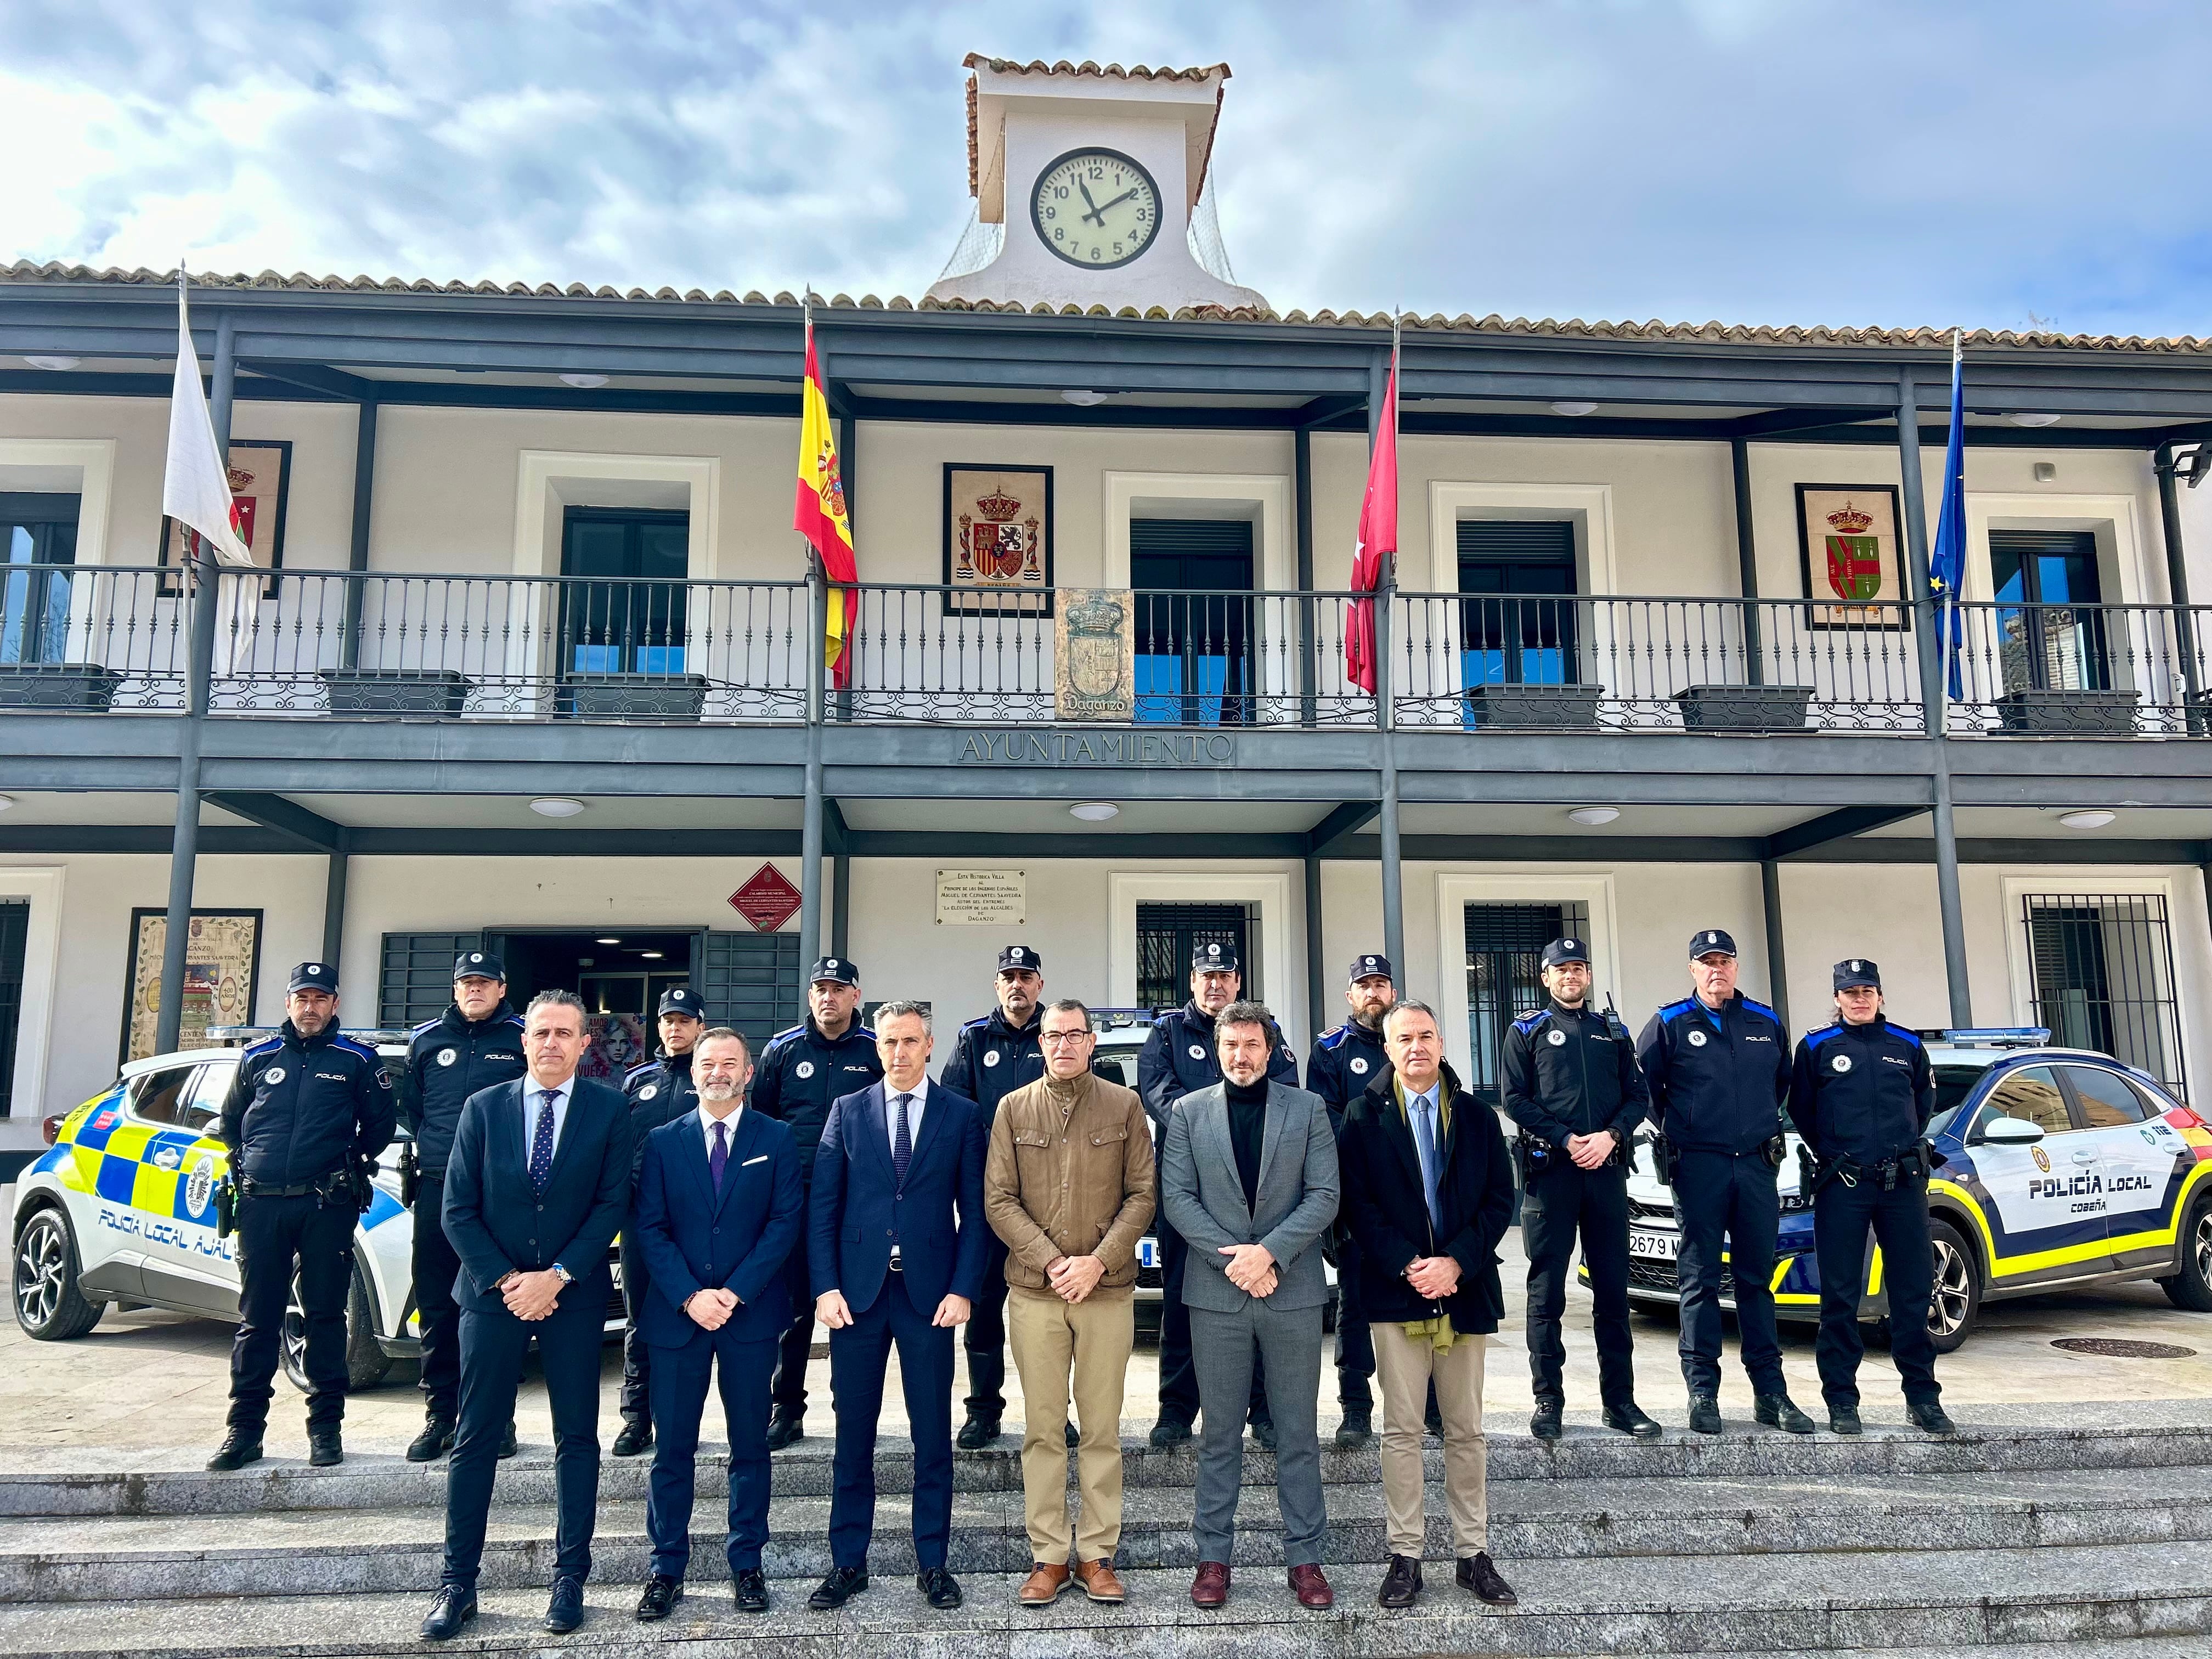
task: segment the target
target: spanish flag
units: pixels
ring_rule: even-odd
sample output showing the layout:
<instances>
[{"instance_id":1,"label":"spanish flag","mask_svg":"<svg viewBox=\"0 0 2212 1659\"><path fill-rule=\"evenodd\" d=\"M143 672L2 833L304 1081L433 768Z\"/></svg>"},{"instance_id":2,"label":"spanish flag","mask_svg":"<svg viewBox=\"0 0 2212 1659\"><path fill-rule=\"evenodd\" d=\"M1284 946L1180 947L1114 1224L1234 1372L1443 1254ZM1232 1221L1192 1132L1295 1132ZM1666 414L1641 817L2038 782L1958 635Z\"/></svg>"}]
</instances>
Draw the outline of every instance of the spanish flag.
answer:
<instances>
[{"instance_id":1,"label":"spanish flag","mask_svg":"<svg viewBox=\"0 0 2212 1659\"><path fill-rule=\"evenodd\" d=\"M832 686L842 688L848 684L852 626L857 576L854 547L835 441L835 430L817 364L810 314L806 321L801 428L793 525L818 553L828 582L823 659Z\"/></svg>"}]
</instances>

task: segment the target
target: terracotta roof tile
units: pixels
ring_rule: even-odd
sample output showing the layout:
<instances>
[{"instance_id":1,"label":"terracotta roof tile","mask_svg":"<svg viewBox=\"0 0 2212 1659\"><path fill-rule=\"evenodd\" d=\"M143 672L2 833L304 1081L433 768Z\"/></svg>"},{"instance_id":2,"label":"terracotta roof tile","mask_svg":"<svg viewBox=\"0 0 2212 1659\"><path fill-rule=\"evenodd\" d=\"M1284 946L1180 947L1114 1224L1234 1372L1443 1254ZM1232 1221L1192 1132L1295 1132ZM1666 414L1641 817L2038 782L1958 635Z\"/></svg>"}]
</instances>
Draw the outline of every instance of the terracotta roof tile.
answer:
<instances>
[{"instance_id":1,"label":"terracotta roof tile","mask_svg":"<svg viewBox=\"0 0 2212 1659\"><path fill-rule=\"evenodd\" d=\"M1102 66L1088 59L1078 65L1061 59L1049 64L1038 58L1022 63L971 52L962 62L970 72L965 93L969 160L969 183L971 198L980 194L980 144L978 129L978 83L974 71L983 68L998 73L1059 74L1111 79L1201 82L1218 74L1224 85L1217 90L1216 118L1225 94L1225 82L1233 72L1225 62L1209 66L1174 69L1136 65L1126 70L1116 63ZM1209 133L1206 155L1201 160L1191 191L1194 202L1209 164L1213 135Z\"/></svg>"}]
</instances>

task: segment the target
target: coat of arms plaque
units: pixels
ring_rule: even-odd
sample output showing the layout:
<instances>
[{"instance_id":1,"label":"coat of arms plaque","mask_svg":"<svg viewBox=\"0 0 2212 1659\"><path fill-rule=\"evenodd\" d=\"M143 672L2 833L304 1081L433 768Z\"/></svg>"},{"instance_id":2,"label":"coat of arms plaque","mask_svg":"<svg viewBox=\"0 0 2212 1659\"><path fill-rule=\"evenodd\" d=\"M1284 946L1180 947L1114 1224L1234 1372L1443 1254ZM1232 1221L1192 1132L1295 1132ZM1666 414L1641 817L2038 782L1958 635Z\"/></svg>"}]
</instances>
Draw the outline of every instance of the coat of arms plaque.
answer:
<instances>
[{"instance_id":1,"label":"coat of arms plaque","mask_svg":"<svg viewBox=\"0 0 2212 1659\"><path fill-rule=\"evenodd\" d=\"M1128 723L1133 719L1134 662L1132 594L1126 589L1070 589L1064 592L1055 625L1055 713L1059 720Z\"/></svg>"},{"instance_id":2,"label":"coat of arms plaque","mask_svg":"<svg viewBox=\"0 0 2212 1659\"><path fill-rule=\"evenodd\" d=\"M1052 575L1052 469L1036 466L995 467L945 464L944 584L951 591L947 605L966 611L1050 614Z\"/></svg>"}]
</instances>

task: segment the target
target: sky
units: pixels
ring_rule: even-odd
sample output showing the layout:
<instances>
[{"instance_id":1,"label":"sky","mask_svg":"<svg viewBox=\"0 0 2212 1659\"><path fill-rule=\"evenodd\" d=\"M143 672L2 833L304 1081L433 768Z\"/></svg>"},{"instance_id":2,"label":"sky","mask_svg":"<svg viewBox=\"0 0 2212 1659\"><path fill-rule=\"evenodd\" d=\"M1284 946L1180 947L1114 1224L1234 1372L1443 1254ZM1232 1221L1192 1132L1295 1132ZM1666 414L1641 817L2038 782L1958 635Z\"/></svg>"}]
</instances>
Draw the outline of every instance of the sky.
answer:
<instances>
[{"instance_id":1,"label":"sky","mask_svg":"<svg viewBox=\"0 0 2212 1659\"><path fill-rule=\"evenodd\" d=\"M1213 165L1222 235L1239 281L1291 307L1736 323L2045 327L2087 333L2212 335L2212 97L2206 96L2201 0L1467 0L1455 5L1256 3L800 5L759 0L0 0L0 260L443 279L918 295L938 276L968 220L963 56L1232 67Z\"/></svg>"}]
</instances>

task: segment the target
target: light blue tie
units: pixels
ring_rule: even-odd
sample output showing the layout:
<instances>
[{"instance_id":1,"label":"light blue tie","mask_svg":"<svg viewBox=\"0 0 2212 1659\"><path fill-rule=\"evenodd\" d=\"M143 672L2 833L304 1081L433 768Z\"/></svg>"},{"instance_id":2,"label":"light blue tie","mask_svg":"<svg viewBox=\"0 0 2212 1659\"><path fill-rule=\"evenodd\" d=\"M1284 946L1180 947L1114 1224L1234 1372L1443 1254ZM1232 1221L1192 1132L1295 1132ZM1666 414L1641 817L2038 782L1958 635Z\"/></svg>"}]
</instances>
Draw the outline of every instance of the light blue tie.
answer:
<instances>
[{"instance_id":1,"label":"light blue tie","mask_svg":"<svg viewBox=\"0 0 2212 1659\"><path fill-rule=\"evenodd\" d=\"M1425 1093L1413 1097L1411 1115L1425 1191L1425 1196L1432 1229L1442 1225L1438 1203L1433 1097Z\"/></svg>"}]
</instances>

